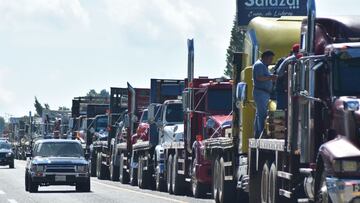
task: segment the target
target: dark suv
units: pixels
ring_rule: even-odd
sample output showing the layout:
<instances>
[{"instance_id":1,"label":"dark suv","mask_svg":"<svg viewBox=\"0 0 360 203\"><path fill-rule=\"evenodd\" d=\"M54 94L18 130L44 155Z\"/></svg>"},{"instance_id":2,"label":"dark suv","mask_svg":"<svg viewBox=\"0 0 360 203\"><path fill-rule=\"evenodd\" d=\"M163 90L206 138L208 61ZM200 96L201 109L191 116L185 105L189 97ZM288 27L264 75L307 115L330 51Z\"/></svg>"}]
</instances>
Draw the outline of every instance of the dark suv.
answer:
<instances>
[{"instance_id":1,"label":"dark suv","mask_svg":"<svg viewBox=\"0 0 360 203\"><path fill-rule=\"evenodd\" d=\"M90 192L90 184L89 165L84 156L84 152L79 141L59 139L48 139L46 140L40 140L35 142L32 152L32 154L27 154L29 158L27 162L25 174L25 190L31 192L37 192L39 186L60 185L69 185L76 186L76 191L85 192Z\"/></svg>"},{"instance_id":2,"label":"dark suv","mask_svg":"<svg viewBox=\"0 0 360 203\"><path fill-rule=\"evenodd\" d=\"M9 165L9 168L14 168L14 154L12 150L11 145L8 141L4 140L0 140L0 165L3 166Z\"/></svg>"}]
</instances>

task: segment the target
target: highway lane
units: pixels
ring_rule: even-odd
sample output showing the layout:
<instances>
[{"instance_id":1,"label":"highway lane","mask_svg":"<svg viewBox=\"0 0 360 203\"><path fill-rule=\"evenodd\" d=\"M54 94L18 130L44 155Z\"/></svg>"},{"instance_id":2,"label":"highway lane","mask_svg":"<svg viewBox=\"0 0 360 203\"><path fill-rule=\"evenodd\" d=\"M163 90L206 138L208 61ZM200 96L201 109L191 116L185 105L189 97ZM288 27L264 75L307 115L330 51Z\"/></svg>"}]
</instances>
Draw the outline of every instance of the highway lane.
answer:
<instances>
[{"instance_id":1,"label":"highway lane","mask_svg":"<svg viewBox=\"0 0 360 203\"><path fill-rule=\"evenodd\" d=\"M25 192L24 185L25 166L26 162L15 160L15 169L10 169L5 166L0 166L0 203L20 203L24 202L45 203L63 202L70 203L109 203L157 203L203 203L214 202L210 199L196 199L191 197L170 195L166 193L148 190L142 190L137 187L133 187L128 185L123 185L118 182L115 182L103 180L97 180L96 178L92 178L91 183L91 193L80 193L75 191L75 187L69 186L58 186L40 187L38 193L31 193Z\"/></svg>"}]
</instances>

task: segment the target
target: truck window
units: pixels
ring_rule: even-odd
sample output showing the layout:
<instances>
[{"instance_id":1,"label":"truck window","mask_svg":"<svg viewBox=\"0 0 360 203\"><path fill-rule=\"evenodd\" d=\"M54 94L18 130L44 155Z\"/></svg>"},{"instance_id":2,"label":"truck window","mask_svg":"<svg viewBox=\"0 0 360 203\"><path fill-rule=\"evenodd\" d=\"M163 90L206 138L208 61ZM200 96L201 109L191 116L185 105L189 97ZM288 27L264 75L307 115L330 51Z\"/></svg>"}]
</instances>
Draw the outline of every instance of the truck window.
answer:
<instances>
[{"instance_id":1,"label":"truck window","mask_svg":"<svg viewBox=\"0 0 360 203\"><path fill-rule=\"evenodd\" d=\"M232 90L230 89L210 89L209 91L208 89L207 104L207 110L210 111L219 112L230 113L232 109Z\"/></svg>"},{"instance_id":2,"label":"truck window","mask_svg":"<svg viewBox=\"0 0 360 203\"><path fill-rule=\"evenodd\" d=\"M96 127L95 131L98 132L102 130L105 130L107 128L108 122L108 118L106 117L99 117L98 119L97 117L96 123Z\"/></svg>"},{"instance_id":3,"label":"truck window","mask_svg":"<svg viewBox=\"0 0 360 203\"><path fill-rule=\"evenodd\" d=\"M167 122L183 122L183 117L184 119L182 104L180 103L176 103L178 104L170 104L166 107L165 118Z\"/></svg>"},{"instance_id":4,"label":"truck window","mask_svg":"<svg viewBox=\"0 0 360 203\"><path fill-rule=\"evenodd\" d=\"M146 123L148 120L148 111L144 111L141 118L140 122L142 123Z\"/></svg>"},{"instance_id":5,"label":"truck window","mask_svg":"<svg viewBox=\"0 0 360 203\"><path fill-rule=\"evenodd\" d=\"M352 95L359 95L360 93L360 86L356 84L360 81L360 58L352 58L354 59L340 60L338 61L336 67L335 66L334 79L334 89L336 93L336 95L340 96L345 95L351 96Z\"/></svg>"},{"instance_id":6,"label":"truck window","mask_svg":"<svg viewBox=\"0 0 360 203\"><path fill-rule=\"evenodd\" d=\"M36 148L34 152L34 156L49 157L83 157L83 151L81 145L77 143L56 142L46 142L44 143L40 143Z\"/></svg>"}]
</instances>

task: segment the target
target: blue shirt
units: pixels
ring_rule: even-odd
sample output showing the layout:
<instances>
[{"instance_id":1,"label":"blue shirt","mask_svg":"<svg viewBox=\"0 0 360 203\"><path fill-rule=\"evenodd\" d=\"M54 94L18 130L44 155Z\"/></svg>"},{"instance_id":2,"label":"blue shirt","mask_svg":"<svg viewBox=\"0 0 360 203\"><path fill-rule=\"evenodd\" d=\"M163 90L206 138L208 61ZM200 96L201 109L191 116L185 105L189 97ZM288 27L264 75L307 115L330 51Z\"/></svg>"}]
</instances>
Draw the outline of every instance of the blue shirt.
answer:
<instances>
[{"instance_id":1,"label":"blue shirt","mask_svg":"<svg viewBox=\"0 0 360 203\"><path fill-rule=\"evenodd\" d=\"M253 66L253 82L255 90L257 88L261 90L266 90L267 92L271 92L272 88L272 84L273 85L271 80L263 81L256 80L257 76L258 77L270 76L271 74L268 69L268 68L261 60L257 60Z\"/></svg>"}]
</instances>

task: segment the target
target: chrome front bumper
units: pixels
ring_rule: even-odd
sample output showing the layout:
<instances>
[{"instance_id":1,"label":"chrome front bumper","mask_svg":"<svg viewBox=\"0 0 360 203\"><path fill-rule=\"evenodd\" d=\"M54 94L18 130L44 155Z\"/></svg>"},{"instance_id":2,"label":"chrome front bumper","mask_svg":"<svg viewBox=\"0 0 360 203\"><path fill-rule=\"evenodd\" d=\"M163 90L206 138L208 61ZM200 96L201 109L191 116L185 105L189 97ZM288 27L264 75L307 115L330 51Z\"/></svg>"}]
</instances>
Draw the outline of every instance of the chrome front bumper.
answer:
<instances>
[{"instance_id":1,"label":"chrome front bumper","mask_svg":"<svg viewBox=\"0 0 360 203\"><path fill-rule=\"evenodd\" d=\"M360 203L360 180L354 179L342 179L331 177L333 178L326 178L327 191L333 203Z\"/></svg>"}]
</instances>

